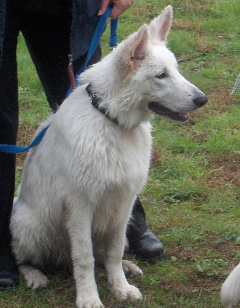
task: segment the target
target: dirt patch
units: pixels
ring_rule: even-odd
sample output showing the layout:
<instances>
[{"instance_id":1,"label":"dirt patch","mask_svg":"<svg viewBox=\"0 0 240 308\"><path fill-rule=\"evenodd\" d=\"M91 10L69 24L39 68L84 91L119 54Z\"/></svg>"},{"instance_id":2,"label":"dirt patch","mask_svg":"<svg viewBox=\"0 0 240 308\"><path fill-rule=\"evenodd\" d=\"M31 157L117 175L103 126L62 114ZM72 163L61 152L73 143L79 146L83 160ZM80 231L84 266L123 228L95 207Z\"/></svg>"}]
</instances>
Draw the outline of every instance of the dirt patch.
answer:
<instances>
[{"instance_id":1,"label":"dirt patch","mask_svg":"<svg viewBox=\"0 0 240 308\"><path fill-rule=\"evenodd\" d=\"M191 20L180 18L182 19L174 19L173 22L172 28L176 30L192 30L197 29L197 26L195 22L189 21Z\"/></svg>"},{"instance_id":2,"label":"dirt patch","mask_svg":"<svg viewBox=\"0 0 240 308\"><path fill-rule=\"evenodd\" d=\"M222 258L226 259L227 261L230 260L235 257L237 253L240 253L240 249L239 245L237 245L235 241L231 240L217 241L216 237L213 243L211 237L209 241L204 240L206 241L199 242L197 248L186 249L184 246L170 247L168 249L168 255L169 257L174 256L178 259L189 260L194 260L202 255L206 257L207 259L206 250L207 250L212 254L220 254Z\"/></svg>"},{"instance_id":3,"label":"dirt patch","mask_svg":"<svg viewBox=\"0 0 240 308\"><path fill-rule=\"evenodd\" d=\"M231 271L235 267L238 262L236 256L240 251L239 247L231 240L226 240L218 243L204 241L200 243L196 249L193 248L187 249L182 246L172 248L168 248L168 258L170 259L174 256L178 261L178 267L179 265L179 261L182 260L183 270L188 277L188 281L187 284L183 283L179 283L179 281L170 281L166 276L161 279L161 284L165 290L169 292L174 289L179 295L184 294L188 294L192 296L196 293L197 298L204 293L210 294L213 292L219 292L221 285L226 278L227 271ZM198 268L199 262L206 260L210 262L214 268L212 273L211 270L202 273ZM226 262L224 266L221 266L216 263L217 254L222 262ZM207 250L211 253L206 253Z\"/></svg>"},{"instance_id":4,"label":"dirt patch","mask_svg":"<svg viewBox=\"0 0 240 308\"><path fill-rule=\"evenodd\" d=\"M208 97L209 101L212 105L213 106L217 108L218 113L220 113L226 111L227 107L234 104L239 104L239 101L232 96L230 94L232 90L232 87L230 83L229 82L229 87L225 85L225 87L221 85L220 86L216 86L214 90L214 93L208 93Z\"/></svg>"},{"instance_id":5,"label":"dirt patch","mask_svg":"<svg viewBox=\"0 0 240 308\"><path fill-rule=\"evenodd\" d=\"M37 125L36 127L32 127L30 123L26 122L20 122L19 125L18 133L17 138L17 145L21 146L25 146L29 145L34 136L35 133L37 129ZM25 160L27 155L27 152L23 152L16 155L16 166L18 167L24 165Z\"/></svg>"},{"instance_id":6,"label":"dirt patch","mask_svg":"<svg viewBox=\"0 0 240 308\"><path fill-rule=\"evenodd\" d=\"M226 157L222 158L218 156L214 160L214 157L210 163L209 161L209 169L214 170L209 174L207 176L207 185L209 188L213 188L226 186L226 182L230 184L232 184L238 187L240 187L240 159L239 155L236 155L232 157Z\"/></svg>"}]
</instances>

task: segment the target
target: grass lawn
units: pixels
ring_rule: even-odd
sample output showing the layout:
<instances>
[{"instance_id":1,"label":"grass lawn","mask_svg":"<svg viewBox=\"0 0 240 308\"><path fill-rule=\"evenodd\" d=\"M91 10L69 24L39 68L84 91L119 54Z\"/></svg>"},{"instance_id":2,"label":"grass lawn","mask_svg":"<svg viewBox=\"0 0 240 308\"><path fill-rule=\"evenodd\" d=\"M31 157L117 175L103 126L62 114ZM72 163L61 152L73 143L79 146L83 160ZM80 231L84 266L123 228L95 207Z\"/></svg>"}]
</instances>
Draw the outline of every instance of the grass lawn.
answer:
<instances>
[{"instance_id":1,"label":"grass lawn","mask_svg":"<svg viewBox=\"0 0 240 308\"><path fill-rule=\"evenodd\" d=\"M219 294L221 285L231 269L239 263L240 243L240 229L239 225L240 207L240 86L234 96L230 94L240 70L240 29L239 25L240 11L240 0L215 1L211 0L150 0L139 0L119 19L119 41L161 12L166 5L171 4L174 8L174 19L172 29L168 38L168 46L176 55L181 73L189 80L205 92L209 100L206 106L192 113L189 123L180 125L155 117L152 122L154 129L154 144L149 182L140 196L146 211L148 224L165 245L167 252L167 259L151 264L135 260L133 256L126 254L125 258L132 260L140 266L144 272L144 276L130 281L140 288L144 296L144 301L138 304L120 303L107 289L106 275L104 270L97 268L96 273L100 296L106 308L134 307L199 308L221 307ZM50 111L46 99L21 35L20 34L18 48L20 119L18 145L25 145L30 142L39 121L43 120ZM29 290L21 277L20 289L0 293L0 308L66 308L75 307L75 290L73 278L61 272L49 277L51 282L49 289L37 292ZM26 154L19 154L17 158L17 169L16 188L20 181ZM102 39L103 54L108 53L109 28Z\"/></svg>"}]
</instances>

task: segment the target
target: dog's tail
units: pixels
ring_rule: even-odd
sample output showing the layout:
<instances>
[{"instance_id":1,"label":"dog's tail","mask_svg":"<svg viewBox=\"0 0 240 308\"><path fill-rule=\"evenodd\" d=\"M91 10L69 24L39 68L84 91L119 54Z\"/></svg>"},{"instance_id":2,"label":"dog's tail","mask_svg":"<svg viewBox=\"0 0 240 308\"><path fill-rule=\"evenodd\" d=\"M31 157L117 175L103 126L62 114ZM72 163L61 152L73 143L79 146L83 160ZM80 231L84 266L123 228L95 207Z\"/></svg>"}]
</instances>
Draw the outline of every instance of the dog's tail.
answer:
<instances>
[{"instance_id":1,"label":"dog's tail","mask_svg":"<svg viewBox=\"0 0 240 308\"><path fill-rule=\"evenodd\" d=\"M237 304L240 300L240 263L236 266L227 278L223 284L221 290L221 299L223 304L225 308L230 308Z\"/></svg>"}]
</instances>

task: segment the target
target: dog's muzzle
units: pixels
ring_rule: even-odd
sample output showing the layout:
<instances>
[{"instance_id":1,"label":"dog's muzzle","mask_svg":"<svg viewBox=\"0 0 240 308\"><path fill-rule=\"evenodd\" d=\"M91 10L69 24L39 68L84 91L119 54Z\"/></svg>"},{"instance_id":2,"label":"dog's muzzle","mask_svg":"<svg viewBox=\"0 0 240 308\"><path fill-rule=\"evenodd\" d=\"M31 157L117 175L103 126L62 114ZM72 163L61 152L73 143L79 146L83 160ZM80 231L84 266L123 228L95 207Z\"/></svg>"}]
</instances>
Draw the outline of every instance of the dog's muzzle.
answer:
<instances>
[{"instance_id":1,"label":"dog's muzzle","mask_svg":"<svg viewBox=\"0 0 240 308\"><path fill-rule=\"evenodd\" d=\"M175 121L185 123L183 122L187 122L189 119L189 113L180 113L174 112L168 108L162 106L158 103L154 102L150 102L152 103L149 103L148 108L154 112L155 113L166 118L168 118Z\"/></svg>"}]
</instances>

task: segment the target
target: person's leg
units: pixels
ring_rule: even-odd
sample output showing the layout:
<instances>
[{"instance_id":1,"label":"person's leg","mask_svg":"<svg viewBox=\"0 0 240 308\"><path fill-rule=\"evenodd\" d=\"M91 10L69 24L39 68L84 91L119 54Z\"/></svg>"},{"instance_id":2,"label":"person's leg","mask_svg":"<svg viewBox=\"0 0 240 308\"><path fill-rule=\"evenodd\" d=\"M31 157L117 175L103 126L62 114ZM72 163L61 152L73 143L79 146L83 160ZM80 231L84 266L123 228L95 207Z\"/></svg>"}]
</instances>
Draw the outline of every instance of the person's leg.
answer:
<instances>
[{"instance_id":1,"label":"person's leg","mask_svg":"<svg viewBox=\"0 0 240 308\"><path fill-rule=\"evenodd\" d=\"M68 16L62 16L46 14L39 12L24 12L24 21L21 30L25 39L28 49L37 71L39 77L44 89L49 104L52 110L56 112L58 104L61 104L65 96L66 90L69 86L69 80L67 71L70 40L70 21Z\"/></svg>"},{"instance_id":2,"label":"person's leg","mask_svg":"<svg viewBox=\"0 0 240 308\"><path fill-rule=\"evenodd\" d=\"M37 70L41 82L45 92L50 106L53 111L56 111L58 106L62 103L70 86L70 83L67 69L69 60L68 55L70 52L70 35L71 21L68 16L45 15L40 13L26 14L26 25L22 30L25 39L30 53ZM86 55L84 55L73 63L74 73L76 74L85 62ZM89 62L89 65L98 62L101 58L101 49L99 45Z\"/></svg>"},{"instance_id":3,"label":"person's leg","mask_svg":"<svg viewBox=\"0 0 240 308\"><path fill-rule=\"evenodd\" d=\"M16 54L16 47L18 34L16 21L8 4L7 7L7 12L2 64L0 68L0 143L7 144L15 144L16 140L18 121L17 73ZM10 244L11 238L9 228L9 222L13 203L15 179L15 155L11 154L0 153L0 237L0 290L8 288L18 284L17 271L15 260L12 253Z\"/></svg>"},{"instance_id":4,"label":"person's leg","mask_svg":"<svg viewBox=\"0 0 240 308\"><path fill-rule=\"evenodd\" d=\"M134 204L132 212L132 216L128 225L127 233L127 237L129 245L129 251L133 253L137 257L151 261L155 259L162 259L165 255L165 250L163 245L153 232L148 228L146 221L145 213L140 200L138 196Z\"/></svg>"}]
</instances>

